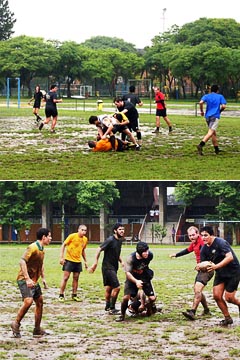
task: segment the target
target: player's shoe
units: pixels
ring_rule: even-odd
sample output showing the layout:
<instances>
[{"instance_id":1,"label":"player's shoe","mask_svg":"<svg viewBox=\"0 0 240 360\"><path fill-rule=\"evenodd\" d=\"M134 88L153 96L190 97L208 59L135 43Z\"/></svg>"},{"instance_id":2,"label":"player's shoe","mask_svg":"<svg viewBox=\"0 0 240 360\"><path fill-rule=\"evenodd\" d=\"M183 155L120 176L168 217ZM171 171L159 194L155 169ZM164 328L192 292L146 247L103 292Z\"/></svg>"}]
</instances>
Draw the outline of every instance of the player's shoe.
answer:
<instances>
[{"instance_id":1,"label":"player's shoe","mask_svg":"<svg viewBox=\"0 0 240 360\"><path fill-rule=\"evenodd\" d=\"M227 326L233 324L233 320L230 316L229 318L225 318L225 319L220 321L219 325L222 326Z\"/></svg>"},{"instance_id":2,"label":"player's shoe","mask_svg":"<svg viewBox=\"0 0 240 360\"><path fill-rule=\"evenodd\" d=\"M82 301L81 300L78 296L72 296L72 300L78 302Z\"/></svg>"},{"instance_id":3,"label":"player's shoe","mask_svg":"<svg viewBox=\"0 0 240 360\"><path fill-rule=\"evenodd\" d=\"M155 129L152 133L159 133L159 129Z\"/></svg>"},{"instance_id":4,"label":"player's shoe","mask_svg":"<svg viewBox=\"0 0 240 360\"><path fill-rule=\"evenodd\" d=\"M173 131L172 126L169 126L169 133L173 133L171 132Z\"/></svg>"},{"instance_id":5,"label":"player's shoe","mask_svg":"<svg viewBox=\"0 0 240 360\"><path fill-rule=\"evenodd\" d=\"M137 144L135 148L136 151L140 151L141 148L139 144Z\"/></svg>"},{"instance_id":6,"label":"player's shoe","mask_svg":"<svg viewBox=\"0 0 240 360\"><path fill-rule=\"evenodd\" d=\"M20 324L19 324L15 321L14 320L11 324L12 332L13 330L13 336L17 338L21 338L20 328Z\"/></svg>"},{"instance_id":7,"label":"player's shoe","mask_svg":"<svg viewBox=\"0 0 240 360\"><path fill-rule=\"evenodd\" d=\"M119 314L120 310L116 309L111 309L107 312L111 315L115 315Z\"/></svg>"},{"instance_id":8,"label":"player's shoe","mask_svg":"<svg viewBox=\"0 0 240 360\"><path fill-rule=\"evenodd\" d=\"M53 135L54 133L55 135L56 131L55 129L51 129L50 131Z\"/></svg>"},{"instance_id":9,"label":"player's shoe","mask_svg":"<svg viewBox=\"0 0 240 360\"><path fill-rule=\"evenodd\" d=\"M217 155L222 154L222 150L219 149L215 149L215 154Z\"/></svg>"},{"instance_id":10,"label":"player's shoe","mask_svg":"<svg viewBox=\"0 0 240 360\"><path fill-rule=\"evenodd\" d=\"M59 296L58 300L60 300L58 301L64 303L65 301L65 300L64 296Z\"/></svg>"},{"instance_id":11,"label":"player's shoe","mask_svg":"<svg viewBox=\"0 0 240 360\"><path fill-rule=\"evenodd\" d=\"M44 125L44 123L42 121L41 124L39 126L39 130L41 131Z\"/></svg>"},{"instance_id":12,"label":"player's shoe","mask_svg":"<svg viewBox=\"0 0 240 360\"><path fill-rule=\"evenodd\" d=\"M119 317L114 320L117 322L121 322L125 320L125 319L123 315L120 315Z\"/></svg>"},{"instance_id":13,"label":"player's shoe","mask_svg":"<svg viewBox=\"0 0 240 360\"><path fill-rule=\"evenodd\" d=\"M195 320L195 313L191 310L187 310L181 313L183 314L183 315L190 320Z\"/></svg>"},{"instance_id":14,"label":"player's shoe","mask_svg":"<svg viewBox=\"0 0 240 360\"><path fill-rule=\"evenodd\" d=\"M44 329L40 328L39 329L35 328L34 328L33 332L33 336L35 337L39 337L47 335L49 335L49 333L47 333Z\"/></svg>"},{"instance_id":15,"label":"player's shoe","mask_svg":"<svg viewBox=\"0 0 240 360\"><path fill-rule=\"evenodd\" d=\"M197 145L198 154L202 156L203 154L202 149L203 151L203 147L199 144L200 145Z\"/></svg>"}]
</instances>

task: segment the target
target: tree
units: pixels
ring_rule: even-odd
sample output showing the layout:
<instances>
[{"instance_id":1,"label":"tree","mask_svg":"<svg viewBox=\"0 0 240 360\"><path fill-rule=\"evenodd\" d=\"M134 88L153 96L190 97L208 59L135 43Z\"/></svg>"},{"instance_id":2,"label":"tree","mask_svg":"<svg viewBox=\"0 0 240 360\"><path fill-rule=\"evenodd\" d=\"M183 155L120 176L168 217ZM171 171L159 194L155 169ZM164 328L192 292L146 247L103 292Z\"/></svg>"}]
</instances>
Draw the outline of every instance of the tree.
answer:
<instances>
[{"instance_id":1,"label":"tree","mask_svg":"<svg viewBox=\"0 0 240 360\"><path fill-rule=\"evenodd\" d=\"M16 19L14 19L14 13L10 11L9 7L8 0L0 0L0 41L9 39L14 32L12 29L16 21Z\"/></svg>"},{"instance_id":2,"label":"tree","mask_svg":"<svg viewBox=\"0 0 240 360\"><path fill-rule=\"evenodd\" d=\"M32 94L30 83L33 78L37 76L51 76L55 67L57 67L59 59L59 54L56 48L50 42L46 42L41 38L35 38L27 36L19 36L0 43L0 75L7 77L20 77L21 84L27 86L29 98Z\"/></svg>"},{"instance_id":3,"label":"tree","mask_svg":"<svg viewBox=\"0 0 240 360\"><path fill-rule=\"evenodd\" d=\"M156 238L162 245L162 242L167 233L167 229L163 226L160 224L152 224L152 232L153 238Z\"/></svg>"},{"instance_id":4,"label":"tree","mask_svg":"<svg viewBox=\"0 0 240 360\"><path fill-rule=\"evenodd\" d=\"M98 215L101 209L108 211L110 206L112 205L114 201L120 197L119 190L118 190L114 181L81 181L77 183L77 193L76 195L78 204L78 208L81 214L93 214Z\"/></svg>"},{"instance_id":5,"label":"tree","mask_svg":"<svg viewBox=\"0 0 240 360\"><path fill-rule=\"evenodd\" d=\"M130 43L126 42L122 39L121 39L114 37L100 36L96 36L89 39L82 43L82 45L95 50L101 50L113 48L114 49L118 49L123 52L125 52L136 53L137 51L134 45Z\"/></svg>"},{"instance_id":6,"label":"tree","mask_svg":"<svg viewBox=\"0 0 240 360\"><path fill-rule=\"evenodd\" d=\"M221 221L234 221L232 226L236 234L236 239L240 228L240 222L235 222L240 220L240 183L232 181L200 181L198 182L180 182L176 184L175 191L175 196L177 201L183 201L187 205L191 205L192 201L200 197L213 198L218 199L218 204L215 209L215 214L206 214L206 218Z\"/></svg>"},{"instance_id":7,"label":"tree","mask_svg":"<svg viewBox=\"0 0 240 360\"><path fill-rule=\"evenodd\" d=\"M34 205L34 201L30 199L27 199L27 182L0 182L0 212L1 224L6 225L10 225L9 229L11 230L12 227L18 231L24 227L30 227L30 222L26 218L26 214L30 213L33 209Z\"/></svg>"}]
</instances>

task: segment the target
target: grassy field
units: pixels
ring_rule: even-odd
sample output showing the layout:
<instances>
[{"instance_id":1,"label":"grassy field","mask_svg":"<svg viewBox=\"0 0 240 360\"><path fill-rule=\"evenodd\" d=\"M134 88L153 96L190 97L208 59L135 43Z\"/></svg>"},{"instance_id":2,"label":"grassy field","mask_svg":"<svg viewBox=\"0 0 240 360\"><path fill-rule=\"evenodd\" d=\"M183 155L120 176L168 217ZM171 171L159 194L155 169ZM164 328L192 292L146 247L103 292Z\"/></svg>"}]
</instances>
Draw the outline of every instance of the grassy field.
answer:
<instances>
[{"instance_id":1,"label":"grassy field","mask_svg":"<svg viewBox=\"0 0 240 360\"><path fill-rule=\"evenodd\" d=\"M205 134L207 129L204 119L199 116L195 117L195 103L168 102L169 116L173 124L173 132L170 136L163 120L160 135L152 134L155 124L155 108L153 107L150 115L150 106L147 102L140 117L143 141L141 152L130 150L123 153L93 153L88 150L87 141L95 139L96 133L95 127L88 124L89 115L97 114L95 100L84 103L65 100L63 105L59 105L59 119L56 130L57 134L50 134L48 125L40 132L34 124L32 112L32 107L23 102L19 110L14 102L8 109L2 100L1 104L0 127L1 140L0 145L0 162L2 170L1 180L91 180L105 180L109 179L118 180L210 180L236 180L240 178L240 144L239 140L240 126L238 112L239 107L236 103L228 106L228 110L223 113L218 131L220 148L224 151L221 155L215 156L211 143L207 144L202 157L197 154L196 146ZM104 102L103 112L115 111L109 100L109 103ZM45 111L41 109L42 117Z\"/></svg>"},{"instance_id":2,"label":"grassy field","mask_svg":"<svg viewBox=\"0 0 240 360\"><path fill-rule=\"evenodd\" d=\"M101 256L97 270L94 274L90 274L85 271L80 275L78 294L83 302L77 303L71 301L71 279L69 280L66 292L66 300L64 304L58 302L59 287L62 276L61 267L58 262L60 245L50 245L46 248L45 267L46 277L49 287L44 293L45 304L42 325L50 332L50 336L39 339L32 339L34 305L22 322L22 339L13 338L9 323L14 319L21 302L20 294L15 281L19 267L18 263L26 245L6 245L0 246L0 277L1 285L0 296L1 306L0 321L1 325L0 344L0 358L18 360L36 359L41 360L88 360L92 359L105 360L141 359L156 360L236 360L240 358L239 342L240 338L240 326L237 307L230 304L230 311L234 321L233 327L222 328L217 325L223 316L213 300L211 295L212 279L205 290L212 316L206 319L200 316L202 309L200 304L197 314L197 321L187 321L180 312L191 306L193 295L193 284L195 276L195 260L193 254L171 260L168 255L184 248L184 244L175 246L149 245L155 256L150 266L155 274L153 282L157 296L157 303L163 307L162 312L146 318L127 318L124 323L115 323L115 317L105 314L104 307L104 291L101 274ZM96 245L89 245L87 249L88 265L93 263ZM119 309L123 293L124 273L121 268L118 275L122 285L117 305ZM135 246L123 245L122 254L124 259L134 250ZM234 247L234 251L240 258L240 247Z\"/></svg>"}]
</instances>

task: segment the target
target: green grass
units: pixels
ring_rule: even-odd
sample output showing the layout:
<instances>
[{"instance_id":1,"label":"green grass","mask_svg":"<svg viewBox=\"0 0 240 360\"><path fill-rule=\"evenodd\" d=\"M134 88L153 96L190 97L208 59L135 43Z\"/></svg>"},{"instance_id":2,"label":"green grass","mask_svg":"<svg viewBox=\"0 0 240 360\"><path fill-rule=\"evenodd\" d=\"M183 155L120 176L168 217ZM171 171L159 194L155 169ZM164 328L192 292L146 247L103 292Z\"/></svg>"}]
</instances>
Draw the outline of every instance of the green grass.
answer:
<instances>
[{"instance_id":1,"label":"green grass","mask_svg":"<svg viewBox=\"0 0 240 360\"><path fill-rule=\"evenodd\" d=\"M195 118L195 103L177 103L169 102L169 109L175 109L181 107L185 109L190 107L191 115L169 115L174 127L173 135L169 135L164 121L162 121L162 134L156 135L151 133L155 125L155 108L152 109L152 114L140 114L140 120L143 136L143 145L140 153L132 150L122 153L91 153L88 148L87 141L95 138L96 132L94 126L87 125L89 116L97 113L92 100L93 111L74 110L74 104L66 101L64 107L59 107L59 118L56 135L51 135L46 126L41 133L33 125L32 107L24 107L20 109L12 106L8 108L1 106L0 127L1 140L0 145L0 163L3 170L1 180L40 180L107 180L111 179L126 180L226 180L236 180L240 178L240 145L239 140L240 126L239 117L228 117L227 111L223 114L218 131L220 148L225 152L216 157L209 141L204 149L204 156L200 157L196 151L196 146L205 134L207 129L204 119L199 116ZM238 109L237 104L232 104L229 108ZM112 106L110 100L107 101L106 107ZM43 116L44 110L40 109ZM73 110L68 110L71 106Z\"/></svg>"}]
</instances>

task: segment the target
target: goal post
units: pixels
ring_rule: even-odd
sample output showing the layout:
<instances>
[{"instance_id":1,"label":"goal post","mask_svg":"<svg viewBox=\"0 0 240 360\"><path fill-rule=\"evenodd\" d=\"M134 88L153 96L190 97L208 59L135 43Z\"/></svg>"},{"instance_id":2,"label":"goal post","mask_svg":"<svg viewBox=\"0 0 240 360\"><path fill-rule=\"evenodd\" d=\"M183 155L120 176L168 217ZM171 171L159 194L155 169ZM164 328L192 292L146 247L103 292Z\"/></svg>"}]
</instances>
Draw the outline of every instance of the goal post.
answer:
<instances>
[{"instance_id":1,"label":"goal post","mask_svg":"<svg viewBox=\"0 0 240 360\"><path fill-rule=\"evenodd\" d=\"M11 89L11 80L13 80L17 81L17 100L18 108L20 108L20 78L18 77L16 78L12 78L8 77L7 80L7 85L6 83L7 89L6 93L7 97L6 99L7 103L7 104L8 109L10 105Z\"/></svg>"}]
</instances>

